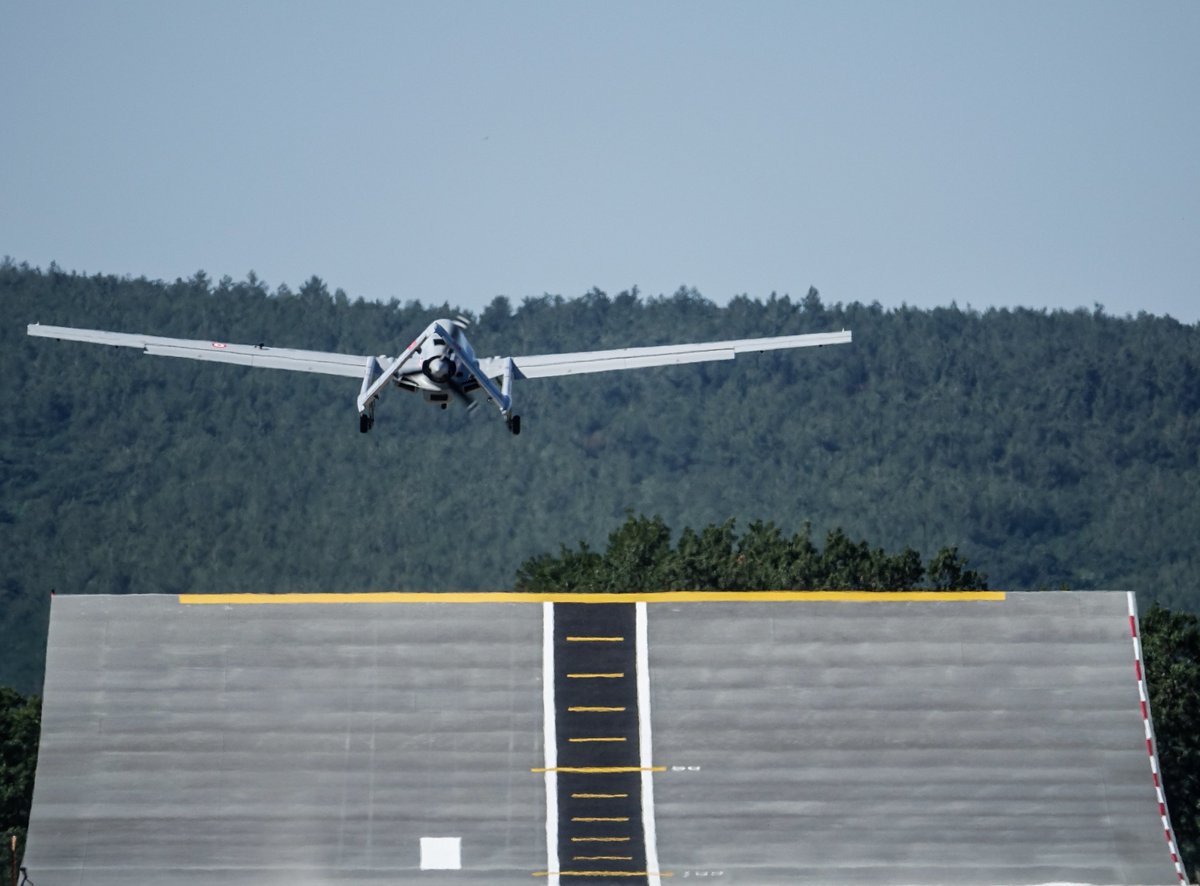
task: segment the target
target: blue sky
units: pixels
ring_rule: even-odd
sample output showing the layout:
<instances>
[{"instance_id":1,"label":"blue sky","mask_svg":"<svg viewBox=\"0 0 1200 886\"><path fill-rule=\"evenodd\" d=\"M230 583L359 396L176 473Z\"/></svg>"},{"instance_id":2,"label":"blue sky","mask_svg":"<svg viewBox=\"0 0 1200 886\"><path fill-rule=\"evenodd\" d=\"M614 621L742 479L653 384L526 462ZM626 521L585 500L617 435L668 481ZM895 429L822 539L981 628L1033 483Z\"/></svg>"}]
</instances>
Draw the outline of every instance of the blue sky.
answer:
<instances>
[{"instance_id":1,"label":"blue sky","mask_svg":"<svg viewBox=\"0 0 1200 886\"><path fill-rule=\"evenodd\" d=\"M1104 307L1114 315L1144 311L1200 322L1200 2L1174 2L595 2L58 2L6 0L0 6L0 253L37 266L172 279L199 271L298 287L313 273L353 296L480 308L493 298L638 288L649 296L691 286L719 304L734 295L803 294L814 284L827 301L964 306Z\"/></svg>"}]
</instances>

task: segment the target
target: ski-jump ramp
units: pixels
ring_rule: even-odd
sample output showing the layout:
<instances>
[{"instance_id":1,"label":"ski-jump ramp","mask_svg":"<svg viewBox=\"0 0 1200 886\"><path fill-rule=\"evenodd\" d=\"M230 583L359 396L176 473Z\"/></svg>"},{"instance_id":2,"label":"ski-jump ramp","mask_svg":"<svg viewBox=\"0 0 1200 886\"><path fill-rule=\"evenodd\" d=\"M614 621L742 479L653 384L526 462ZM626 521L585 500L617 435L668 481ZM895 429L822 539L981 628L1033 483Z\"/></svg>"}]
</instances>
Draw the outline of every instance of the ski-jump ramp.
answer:
<instances>
[{"instance_id":1,"label":"ski-jump ramp","mask_svg":"<svg viewBox=\"0 0 1200 886\"><path fill-rule=\"evenodd\" d=\"M58 596L52 604L40 754L25 865L35 886L288 886L312 884L671 884L694 880L718 884L1174 884L1182 880L1153 753L1132 596L1119 592L973 593L687 593L584 597L506 594Z\"/></svg>"}]
</instances>

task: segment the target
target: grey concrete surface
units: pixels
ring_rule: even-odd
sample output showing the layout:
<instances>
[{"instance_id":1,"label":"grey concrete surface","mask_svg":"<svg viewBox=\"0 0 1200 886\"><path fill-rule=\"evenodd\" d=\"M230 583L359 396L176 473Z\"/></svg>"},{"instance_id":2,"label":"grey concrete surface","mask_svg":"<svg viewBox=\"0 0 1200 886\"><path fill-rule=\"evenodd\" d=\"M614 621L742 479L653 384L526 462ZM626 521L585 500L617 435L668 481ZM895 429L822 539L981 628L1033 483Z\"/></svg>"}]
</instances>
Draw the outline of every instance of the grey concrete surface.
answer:
<instances>
[{"instance_id":1,"label":"grey concrete surface","mask_svg":"<svg viewBox=\"0 0 1200 886\"><path fill-rule=\"evenodd\" d=\"M1004 602L888 603L787 603L671 605L652 608L649 621L655 760L669 768L655 783L659 857L675 872L726 884L1037 884L1042 883L1145 884L1178 882L1159 820L1139 703L1124 593L1010 594Z\"/></svg>"},{"instance_id":2,"label":"grey concrete surface","mask_svg":"<svg viewBox=\"0 0 1200 886\"><path fill-rule=\"evenodd\" d=\"M542 606L530 603L187 606L165 597L58 597L52 607L41 747L26 863L35 886L412 883L545 884L546 795L543 779L530 771L543 761ZM665 883L782 884L1164 884L1177 882L1163 837L1144 740L1124 593L1010 594L1004 602L770 603L651 603L648 622L654 762L667 768L653 777L658 854ZM422 837L461 837L462 871L419 869Z\"/></svg>"},{"instance_id":3,"label":"grey concrete surface","mask_svg":"<svg viewBox=\"0 0 1200 886\"><path fill-rule=\"evenodd\" d=\"M42 738L26 864L35 885L330 884L409 882L528 884L545 865L544 784L529 768L542 758L541 609L530 605L181 606L175 597L59 597L52 606ZM462 871L420 871L420 837L461 836Z\"/></svg>"}]
</instances>

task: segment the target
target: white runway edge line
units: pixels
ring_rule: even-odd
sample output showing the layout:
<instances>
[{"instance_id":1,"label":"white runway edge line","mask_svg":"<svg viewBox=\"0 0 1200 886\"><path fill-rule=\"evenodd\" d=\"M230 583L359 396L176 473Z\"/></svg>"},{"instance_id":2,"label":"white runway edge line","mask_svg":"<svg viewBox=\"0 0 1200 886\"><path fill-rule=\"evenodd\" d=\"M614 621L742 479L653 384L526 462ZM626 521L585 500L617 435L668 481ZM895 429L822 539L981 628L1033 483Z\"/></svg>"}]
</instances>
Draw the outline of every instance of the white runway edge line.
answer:
<instances>
[{"instance_id":1,"label":"white runway edge line","mask_svg":"<svg viewBox=\"0 0 1200 886\"><path fill-rule=\"evenodd\" d=\"M1180 884L1186 884L1186 877L1171 825L1156 752L1157 745L1153 735L1147 685L1143 663L1139 624L1138 620L1134 592L1127 592L1129 623L1134 648L1135 668L1145 735L1146 746L1149 756L1160 816L1166 839Z\"/></svg>"},{"instance_id":2,"label":"white runway edge line","mask_svg":"<svg viewBox=\"0 0 1200 886\"><path fill-rule=\"evenodd\" d=\"M635 610L637 702L639 734L639 765L641 769L641 811L648 886L661 886L661 877L657 852L654 807L652 760L653 747L651 733L650 688L647 619L647 603L637 601Z\"/></svg>"},{"instance_id":3,"label":"white runway edge line","mask_svg":"<svg viewBox=\"0 0 1200 886\"><path fill-rule=\"evenodd\" d=\"M557 774L557 742L555 700L555 666L554 643L555 626L554 603L543 602L543 669L542 673L543 693L545 790L546 794L546 839L548 886L559 886L558 829L559 820Z\"/></svg>"}]
</instances>

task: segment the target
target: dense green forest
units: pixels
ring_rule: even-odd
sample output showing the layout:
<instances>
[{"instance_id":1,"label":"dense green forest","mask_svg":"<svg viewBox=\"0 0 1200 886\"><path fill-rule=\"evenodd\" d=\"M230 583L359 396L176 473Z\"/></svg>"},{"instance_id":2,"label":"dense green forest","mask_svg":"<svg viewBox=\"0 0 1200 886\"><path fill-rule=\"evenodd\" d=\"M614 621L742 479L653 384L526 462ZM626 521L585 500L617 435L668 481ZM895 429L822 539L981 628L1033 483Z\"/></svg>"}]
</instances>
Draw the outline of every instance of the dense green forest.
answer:
<instances>
[{"instance_id":1,"label":"dense green forest","mask_svg":"<svg viewBox=\"0 0 1200 886\"><path fill-rule=\"evenodd\" d=\"M0 683L29 694L40 687L49 594L214 591L503 589L522 562L571 538L598 544L630 513L659 514L672 527L768 521L793 534L807 524L817 539L835 528L891 550L913 549L925 560L945 546L986 567L992 588L1128 588L1178 610L1199 610L1200 480L1200 330L1163 317L1114 318L1100 310L1068 312L883 309L877 304L826 305L814 290L800 299L739 297L720 308L691 290L649 299L635 292L493 300L469 330L479 354L531 353L852 328L853 345L751 356L736 361L516 383L515 394L525 430L513 438L490 411L437 410L398 390L381 400L375 432L358 434L354 380L145 357L134 351L27 337L30 322L363 353L398 353L432 317L456 312L456 305L355 301L314 277L296 291L256 279L213 281L202 273L172 282L38 270L7 260L0 267L0 406L5 417L0 437Z\"/></svg>"}]
</instances>

